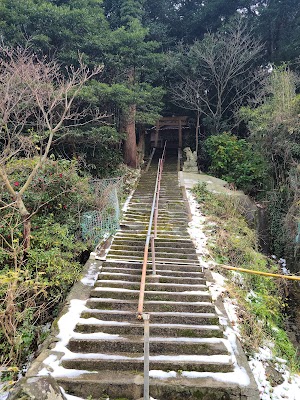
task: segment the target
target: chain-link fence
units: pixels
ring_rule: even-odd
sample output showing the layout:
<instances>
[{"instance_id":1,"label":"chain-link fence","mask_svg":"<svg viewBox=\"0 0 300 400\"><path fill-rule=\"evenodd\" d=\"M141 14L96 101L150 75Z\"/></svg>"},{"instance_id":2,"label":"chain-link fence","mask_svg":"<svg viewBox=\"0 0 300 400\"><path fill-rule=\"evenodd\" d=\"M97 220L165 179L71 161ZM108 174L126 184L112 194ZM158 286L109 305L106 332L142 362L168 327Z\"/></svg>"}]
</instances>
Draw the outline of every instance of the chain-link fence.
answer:
<instances>
[{"instance_id":1,"label":"chain-link fence","mask_svg":"<svg viewBox=\"0 0 300 400\"><path fill-rule=\"evenodd\" d=\"M91 181L91 185L96 197L97 206L98 210L87 212L82 215L81 228L82 226L82 235L84 240L91 242L96 245L102 240L104 240L117 231L119 227L120 215L120 200L122 193L123 180L122 176L117 178L103 179L95 179Z\"/></svg>"}]
</instances>

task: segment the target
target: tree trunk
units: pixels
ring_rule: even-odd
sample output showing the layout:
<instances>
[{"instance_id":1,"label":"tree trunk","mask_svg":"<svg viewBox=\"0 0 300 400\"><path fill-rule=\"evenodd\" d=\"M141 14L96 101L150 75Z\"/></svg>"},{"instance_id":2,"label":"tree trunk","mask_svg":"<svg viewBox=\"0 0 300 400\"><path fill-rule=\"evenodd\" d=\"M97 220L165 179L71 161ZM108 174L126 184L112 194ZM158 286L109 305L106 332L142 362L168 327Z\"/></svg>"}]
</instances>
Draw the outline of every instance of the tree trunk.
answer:
<instances>
[{"instance_id":1,"label":"tree trunk","mask_svg":"<svg viewBox=\"0 0 300 400\"><path fill-rule=\"evenodd\" d=\"M30 245L31 225L31 219L30 214L27 209L20 195L17 195L17 199L16 200L17 204L21 217L23 225L23 247L25 254L30 249Z\"/></svg>"},{"instance_id":2,"label":"tree trunk","mask_svg":"<svg viewBox=\"0 0 300 400\"><path fill-rule=\"evenodd\" d=\"M199 139L199 135L200 121L200 112L201 111L197 110L197 114L196 127L196 155L198 156Z\"/></svg>"},{"instance_id":3,"label":"tree trunk","mask_svg":"<svg viewBox=\"0 0 300 400\"><path fill-rule=\"evenodd\" d=\"M145 152L145 130L144 127L140 134L138 143L137 147L137 151L138 167L142 164L144 158Z\"/></svg>"},{"instance_id":4,"label":"tree trunk","mask_svg":"<svg viewBox=\"0 0 300 400\"><path fill-rule=\"evenodd\" d=\"M136 140L135 123L136 107L135 103L129 106L128 113L123 123L124 125L124 129L126 133L126 139L124 145L124 162L129 166L135 168L137 167L137 149Z\"/></svg>"}]
</instances>

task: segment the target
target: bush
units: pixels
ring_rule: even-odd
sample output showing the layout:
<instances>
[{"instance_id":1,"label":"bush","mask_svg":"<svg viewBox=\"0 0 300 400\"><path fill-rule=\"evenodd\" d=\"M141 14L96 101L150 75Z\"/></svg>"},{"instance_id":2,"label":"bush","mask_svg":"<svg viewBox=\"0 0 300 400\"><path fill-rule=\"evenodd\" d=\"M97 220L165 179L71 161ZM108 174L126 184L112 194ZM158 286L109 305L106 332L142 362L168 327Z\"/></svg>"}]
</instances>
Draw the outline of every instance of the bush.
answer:
<instances>
[{"instance_id":1,"label":"bush","mask_svg":"<svg viewBox=\"0 0 300 400\"><path fill-rule=\"evenodd\" d=\"M47 159L47 161L34 179L31 186L25 193L24 201L32 214L31 219L31 245L29 251L24 255L22 243L23 239L22 224L19 213L12 207L8 207L3 210L0 225L0 337L1 364L11 366L21 366L29 355L35 348L41 325L53 320L53 315L57 314L61 303L65 298L70 288L78 279L81 267L78 261L80 254L87 248L80 240L80 232L79 225L81 212L97 208L96 201L89 184L89 176L83 176L79 170L75 161ZM9 162L8 170L11 180L16 187L22 185L37 161L36 159L16 159ZM8 204L13 200L9 194L2 189L1 196L2 202Z\"/></svg>"},{"instance_id":2,"label":"bush","mask_svg":"<svg viewBox=\"0 0 300 400\"><path fill-rule=\"evenodd\" d=\"M209 172L220 178L225 180L230 183L234 183L238 188L244 190L245 192L254 194L261 190L265 187L267 175L266 176L267 167L259 153L254 150L253 146L244 139L239 139L235 136L227 133L211 136L205 141L204 148L209 157Z\"/></svg>"}]
</instances>

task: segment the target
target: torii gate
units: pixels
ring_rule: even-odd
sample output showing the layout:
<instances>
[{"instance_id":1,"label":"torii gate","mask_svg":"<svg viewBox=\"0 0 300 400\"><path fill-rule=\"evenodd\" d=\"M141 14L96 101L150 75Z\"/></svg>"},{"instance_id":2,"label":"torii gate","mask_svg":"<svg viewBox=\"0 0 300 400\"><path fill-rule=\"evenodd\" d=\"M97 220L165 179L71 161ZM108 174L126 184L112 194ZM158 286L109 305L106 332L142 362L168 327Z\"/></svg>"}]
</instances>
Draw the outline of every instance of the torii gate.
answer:
<instances>
[{"instance_id":1,"label":"torii gate","mask_svg":"<svg viewBox=\"0 0 300 400\"><path fill-rule=\"evenodd\" d=\"M188 117L186 116L174 116L170 117L164 117L158 120L155 127L156 130L155 135L155 146L153 147L157 147L158 143L159 135L159 131L161 127L166 126L174 127L178 127L178 147L182 149L182 127L187 121Z\"/></svg>"}]
</instances>

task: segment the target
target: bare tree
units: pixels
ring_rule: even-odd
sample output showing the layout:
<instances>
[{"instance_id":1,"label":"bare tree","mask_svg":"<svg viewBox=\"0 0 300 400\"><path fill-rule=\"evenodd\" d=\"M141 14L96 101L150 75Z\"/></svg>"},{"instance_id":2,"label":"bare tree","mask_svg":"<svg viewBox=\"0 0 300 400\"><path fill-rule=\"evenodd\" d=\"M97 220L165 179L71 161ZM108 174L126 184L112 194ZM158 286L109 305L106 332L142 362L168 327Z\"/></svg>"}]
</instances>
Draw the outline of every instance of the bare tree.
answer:
<instances>
[{"instance_id":1,"label":"bare tree","mask_svg":"<svg viewBox=\"0 0 300 400\"><path fill-rule=\"evenodd\" d=\"M200 113L210 121L212 132L216 133L221 129L224 122L231 127L237 124L238 110L254 92L266 72L263 68L256 69L254 65L263 47L253 35L251 29L243 17L239 17L233 21L226 30L215 33L208 33L202 41L197 41L187 50L182 53L183 60L176 69L180 76L180 81L171 88L174 102L184 108L196 111L199 119Z\"/></svg>"},{"instance_id":2,"label":"bare tree","mask_svg":"<svg viewBox=\"0 0 300 400\"><path fill-rule=\"evenodd\" d=\"M80 64L78 68L70 67L62 73L59 66L56 62L38 58L35 54L30 53L28 49L15 49L0 47L0 177L3 181L6 189L13 199L10 206L17 209L21 217L23 225L24 251L28 250L30 246L31 216L24 199L24 194L47 159L55 136L65 134L72 126L102 119L105 115L86 109L80 110L75 100L85 83L94 76L102 72L102 65L90 70L79 60ZM11 159L18 157L37 157L37 161L21 187L16 187L10 180L8 169L8 164Z\"/></svg>"}]
</instances>

